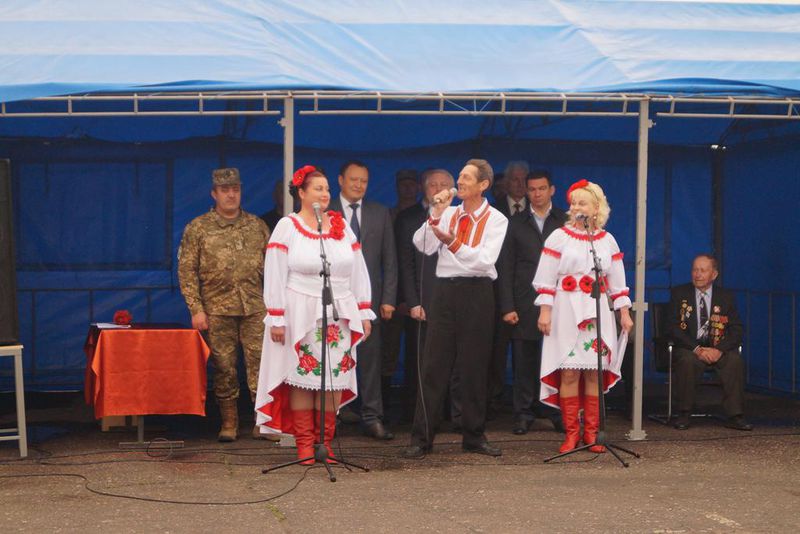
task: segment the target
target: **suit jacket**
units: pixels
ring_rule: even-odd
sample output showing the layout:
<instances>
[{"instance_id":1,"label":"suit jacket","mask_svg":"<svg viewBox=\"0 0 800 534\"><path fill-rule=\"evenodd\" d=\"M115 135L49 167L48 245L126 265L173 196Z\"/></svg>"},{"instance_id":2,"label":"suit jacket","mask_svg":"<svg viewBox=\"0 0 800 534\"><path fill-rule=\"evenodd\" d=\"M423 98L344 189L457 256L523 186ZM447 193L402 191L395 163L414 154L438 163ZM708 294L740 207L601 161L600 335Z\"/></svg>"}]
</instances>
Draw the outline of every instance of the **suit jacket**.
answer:
<instances>
[{"instance_id":1,"label":"suit jacket","mask_svg":"<svg viewBox=\"0 0 800 534\"><path fill-rule=\"evenodd\" d=\"M509 221L512 217L511 211L508 204L507 198L503 197L500 201L493 202L492 206L503 214ZM524 213L529 210L530 204L528 198L524 196L523 201L523 210L520 214Z\"/></svg>"},{"instance_id":2,"label":"suit jacket","mask_svg":"<svg viewBox=\"0 0 800 534\"><path fill-rule=\"evenodd\" d=\"M735 299L733 293L721 287L713 286L712 297L709 313L710 327L709 344L723 352L734 350L742 343L743 326L739 318L735 305ZM676 347L692 350L698 345L697 334L698 312L694 286L690 283L672 288L670 306L670 334Z\"/></svg>"},{"instance_id":3,"label":"suit jacket","mask_svg":"<svg viewBox=\"0 0 800 534\"><path fill-rule=\"evenodd\" d=\"M533 304L537 296L532 285L544 244L548 236L566 223L567 215L563 210L553 207L544 224L543 232L540 232L533 215L529 209L511 218L498 265L499 308L503 315L516 310L520 319L512 334L513 338L530 340L541 339L541 333L537 327L539 308Z\"/></svg>"},{"instance_id":4,"label":"suit jacket","mask_svg":"<svg viewBox=\"0 0 800 534\"><path fill-rule=\"evenodd\" d=\"M393 228L388 208L378 203L362 199L361 206L360 232L362 251L370 277L372 293L372 309L380 318L379 307L382 304L396 305L397 288L398 280L397 255ZM338 195L331 199L329 209L344 213Z\"/></svg>"},{"instance_id":5,"label":"suit jacket","mask_svg":"<svg viewBox=\"0 0 800 534\"><path fill-rule=\"evenodd\" d=\"M398 253L401 294L400 299L405 301L409 308L421 305L427 313L429 311L434 288L437 282L436 271L438 254L427 256L417 250L413 243L413 236L426 220L428 216L428 210L420 203L419 203L400 212L397 216L395 227L395 231Z\"/></svg>"}]
</instances>

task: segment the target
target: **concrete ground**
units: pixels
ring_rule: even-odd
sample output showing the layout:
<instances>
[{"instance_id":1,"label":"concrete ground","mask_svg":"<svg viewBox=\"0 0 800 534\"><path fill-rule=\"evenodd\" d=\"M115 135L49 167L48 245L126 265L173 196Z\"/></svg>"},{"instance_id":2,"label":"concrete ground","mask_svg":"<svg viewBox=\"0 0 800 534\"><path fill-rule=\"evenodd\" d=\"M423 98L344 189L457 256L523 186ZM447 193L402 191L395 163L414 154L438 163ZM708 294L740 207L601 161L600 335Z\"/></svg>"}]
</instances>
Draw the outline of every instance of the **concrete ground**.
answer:
<instances>
[{"instance_id":1,"label":"concrete ground","mask_svg":"<svg viewBox=\"0 0 800 534\"><path fill-rule=\"evenodd\" d=\"M511 416L506 412L488 424L489 439L503 448L503 456L496 459L460 452L460 435L444 431L437 436L434 452L421 460L402 460L399 455L408 442L409 425L392 425L398 435L394 441L379 442L360 436L357 426L343 426L338 443L343 458L369 466L369 473L335 468L337 482L331 483L324 468L293 466L264 476L260 469L293 459L293 450L246 438L230 444L216 443L216 409L210 405L208 418L185 416L151 417L146 438L185 439L185 449L138 451L119 450L118 442L136 440L135 431L102 433L80 394L28 394L30 457L20 461L15 443L0 442L0 524L3 532L265 532L654 532L797 532L800 518L800 400L749 395L747 408L756 431L744 432L725 429L717 419L698 419L687 432L646 421L647 441L627 442L624 436L630 425L621 412L610 411L608 427L611 440L642 455L625 469L609 454L580 453L546 465L542 460L555 452L561 440L547 421L537 421L533 431L521 437L510 434ZM0 427L14 426L13 397L0 394Z\"/></svg>"}]
</instances>

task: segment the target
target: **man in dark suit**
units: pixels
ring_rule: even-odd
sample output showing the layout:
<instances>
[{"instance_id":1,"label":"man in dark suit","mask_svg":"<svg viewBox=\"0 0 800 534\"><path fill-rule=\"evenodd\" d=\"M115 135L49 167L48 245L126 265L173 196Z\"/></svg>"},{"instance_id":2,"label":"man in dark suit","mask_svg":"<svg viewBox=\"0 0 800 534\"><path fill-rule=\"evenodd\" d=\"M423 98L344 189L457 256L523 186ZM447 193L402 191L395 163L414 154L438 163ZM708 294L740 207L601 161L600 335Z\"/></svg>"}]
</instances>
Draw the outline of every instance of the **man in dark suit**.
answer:
<instances>
[{"instance_id":1,"label":"man in dark suit","mask_svg":"<svg viewBox=\"0 0 800 534\"><path fill-rule=\"evenodd\" d=\"M531 171L526 180L527 198L531 207L511 219L503 248L498 275L500 298L500 307L504 323L512 328L514 372L513 388L514 434L526 434L536 417L546 417L550 419L557 431L561 430L560 416L551 408L539 404L540 374L542 343L542 335L537 326L539 307L534 305L536 294L532 285L544 244L548 236L566 222L567 215L564 211L551 205L555 190L548 171Z\"/></svg>"},{"instance_id":2,"label":"man in dark suit","mask_svg":"<svg viewBox=\"0 0 800 534\"><path fill-rule=\"evenodd\" d=\"M717 373L723 389L723 410L728 418L725 426L738 430L750 431L753 427L743 418L744 366L739 350L742 339L743 328L736 309L734 295L730 292L713 284L718 275L717 261L712 255L702 254L694 258L692 269L692 283L674 287L671 292L671 336L675 345L673 350L678 414L674 427L680 430L688 429L695 395L696 386L703 372L710 367Z\"/></svg>"},{"instance_id":3,"label":"man in dark suit","mask_svg":"<svg viewBox=\"0 0 800 534\"><path fill-rule=\"evenodd\" d=\"M494 283L495 293L495 301L498 306L496 310L495 330L492 353L487 379L487 419L492 420L502 408L506 373L508 348L511 338L513 326L503 321L500 307L499 280ZM507 164L504 173L506 195L495 200L493 206L505 216L510 221L515 216L529 210L529 202L526 196L526 178L529 173L529 167L526 161L512 161Z\"/></svg>"},{"instance_id":4,"label":"man in dark suit","mask_svg":"<svg viewBox=\"0 0 800 534\"><path fill-rule=\"evenodd\" d=\"M426 256L415 247L412 240L414 234L428 218L429 208L435 194L454 187L454 177L445 169L428 169L422 175L423 199L418 203L400 212L396 218L395 232L398 251L401 297L409 309L409 314L415 323L415 327L406 331L406 346L404 367L408 393L405 404L406 413L413 418L418 386L418 354L423 351L427 326L427 313L430 309L431 299L437 282L436 269L438 254ZM456 402L454 389L451 382L451 404Z\"/></svg>"},{"instance_id":5,"label":"man in dark suit","mask_svg":"<svg viewBox=\"0 0 800 534\"><path fill-rule=\"evenodd\" d=\"M388 208L375 202L364 200L369 180L369 170L364 163L357 161L348 161L341 168L338 179L341 190L340 196L331 200L330 209L342 212L345 218L361 244L371 283L373 311L379 319L389 320L395 309L398 279L397 260L393 228ZM379 439L389 440L395 436L384 427L384 413L381 392L381 341L380 320L375 320L373 324L371 336L358 347L358 384L361 401L361 421L366 435Z\"/></svg>"},{"instance_id":6,"label":"man in dark suit","mask_svg":"<svg viewBox=\"0 0 800 534\"><path fill-rule=\"evenodd\" d=\"M274 231L275 227L280 219L283 217L283 193L284 183L282 179L278 178L273 188L272 197L274 204L274 208L271 210L261 215L260 217L267 225L270 231Z\"/></svg>"}]
</instances>

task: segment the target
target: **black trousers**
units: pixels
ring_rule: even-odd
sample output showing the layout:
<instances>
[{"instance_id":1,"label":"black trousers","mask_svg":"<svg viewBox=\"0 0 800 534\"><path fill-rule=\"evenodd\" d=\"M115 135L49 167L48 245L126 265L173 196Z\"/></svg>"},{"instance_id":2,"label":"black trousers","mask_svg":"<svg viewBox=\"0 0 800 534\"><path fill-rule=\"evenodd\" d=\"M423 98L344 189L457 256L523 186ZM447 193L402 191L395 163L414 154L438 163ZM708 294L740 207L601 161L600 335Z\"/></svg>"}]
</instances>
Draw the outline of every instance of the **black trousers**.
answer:
<instances>
[{"instance_id":1,"label":"black trousers","mask_svg":"<svg viewBox=\"0 0 800 534\"><path fill-rule=\"evenodd\" d=\"M411 439L412 444L427 447L432 446L435 430L441 418L441 407L450 384L453 371L457 371L459 378L459 395L461 399L461 424L464 445L477 445L485 442L486 388L486 376L491 354L494 320L494 296L491 280L487 278L450 278L441 279L435 290L421 366L421 378L422 388L418 395Z\"/></svg>"},{"instance_id":2,"label":"black trousers","mask_svg":"<svg viewBox=\"0 0 800 534\"><path fill-rule=\"evenodd\" d=\"M690 350L675 347L673 354L677 403L678 410L687 412L693 410L696 388L704 372L708 367L715 371L720 381L723 391L722 407L726 415L730 417L743 414L744 380L744 364L738 350L733 350L723 353L720 359L713 365L709 366L703 362Z\"/></svg>"},{"instance_id":3,"label":"black trousers","mask_svg":"<svg viewBox=\"0 0 800 534\"><path fill-rule=\"evenodd\" d=\"M487 378L487 391L488 405L495 410L499 410L503 403L503 397L505 386L509 344L512 342L511 336L515 326L509 324L502 320L502 316L498 311L495 315L495 325L491 358Z\"/></svg>"},{"instance_id":4,"label":"black trousers","mask_svg":"<svg viewBox=\"0 0 800 534\"><path fill-rule=\"evenodd\" d=\"M540 388L540 375L542 348L542 340L530 340L514 339L513 344L514 370L513 395L513 409L515 418L521 418L531 421L538 417L548 417L555 414L554 409L539 402Z\"/></svg>"}]
</instances>

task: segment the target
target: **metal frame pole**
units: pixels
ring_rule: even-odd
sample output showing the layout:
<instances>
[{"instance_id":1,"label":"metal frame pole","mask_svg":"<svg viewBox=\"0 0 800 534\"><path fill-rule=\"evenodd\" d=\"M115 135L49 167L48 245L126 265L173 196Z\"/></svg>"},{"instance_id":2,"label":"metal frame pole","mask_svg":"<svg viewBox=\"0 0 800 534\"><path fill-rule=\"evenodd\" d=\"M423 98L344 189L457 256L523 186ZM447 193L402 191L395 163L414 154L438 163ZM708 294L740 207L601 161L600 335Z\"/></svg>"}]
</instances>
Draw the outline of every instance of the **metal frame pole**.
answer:
<instances>
[{"instance_id":1,"label":"metal frame pole","mask_svg":"<svg viewBox=\"0 0 800 534\"><path fill-rule=\"evenodd\" d=\"M635 279L634 324L635 334L633 375L633 399L632 422L633 426L626 435L629 440L646 440L646 433L642 428L642 420L644 324L645 313L648 307L645 298L646 242L647 188L649 131L653 124L649 117L649 99L645 98L640 101L639 108L637 183L636 238Z\"/></svg>"},{"instance_id":2,"label":"metal frame pole","mask_svg":"<svg viewBox=\"0 0 800 534\"><path fill-rule=\"evenodd\" d=\"M294 121L295 117L294 108L294 98L290 96L284 99L284 114L279 122L284 130L284 141L283 148L284 170L283 175L284 179L283 198L283 215L288 215L293 211L294 203L293 199L289 191L289 185L291 182L295 166L294 159Z\"/></svg>"}]
</instances>

